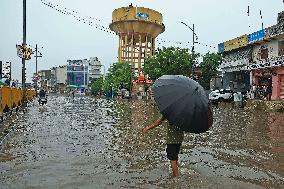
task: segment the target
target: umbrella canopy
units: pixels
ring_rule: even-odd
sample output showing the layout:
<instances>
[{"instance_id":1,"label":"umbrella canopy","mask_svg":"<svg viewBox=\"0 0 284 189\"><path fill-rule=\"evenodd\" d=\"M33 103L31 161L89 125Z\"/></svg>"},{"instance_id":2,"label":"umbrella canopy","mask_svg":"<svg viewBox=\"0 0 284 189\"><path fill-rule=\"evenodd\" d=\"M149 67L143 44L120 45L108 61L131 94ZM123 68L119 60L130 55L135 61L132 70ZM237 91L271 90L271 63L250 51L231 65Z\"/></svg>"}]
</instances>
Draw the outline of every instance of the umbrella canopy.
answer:
<instances>
[{"instance_id":1,"label":"umbrella canopy","mask_svg":"<svg viewBox=\"0 0 284 189\"><path fill-rule=\"evenodd\" d=\"M169 123L175 126L180 130L187 132L194 133L200 133L205 132L209 129L210 125L208 117L209 115L209 101L207 96L202 86L195 81L187 77L179 75L164 75L156 80L154 83L153 88L155 100L158 106L160 111L165 118L169 121Z\"/></svg>"}]
</instances>

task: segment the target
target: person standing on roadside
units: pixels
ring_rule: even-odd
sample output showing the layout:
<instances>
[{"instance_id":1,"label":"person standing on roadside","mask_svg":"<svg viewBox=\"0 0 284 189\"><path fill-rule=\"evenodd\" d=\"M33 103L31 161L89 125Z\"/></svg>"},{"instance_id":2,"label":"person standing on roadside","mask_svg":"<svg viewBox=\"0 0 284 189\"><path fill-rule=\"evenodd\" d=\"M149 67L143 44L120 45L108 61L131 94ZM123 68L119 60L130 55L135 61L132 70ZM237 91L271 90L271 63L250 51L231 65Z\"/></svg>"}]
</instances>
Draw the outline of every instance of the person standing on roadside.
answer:
<instances>
[{"instance_id":1,"label":"person standing on roadside","mask_svg":"<svg viewBox=\"0 0 284 189\"><path fill-rule=\"evenodd\" d=\"M266 90L266 97L267 101L271 101L272 91L272 87L271 83L268 83Z\"/></svg>"},{"instance_id":2,"label":"person standing on roadside","mask_svg":"<svg viewBox=\"0 0 284 189\"><path fill-rule=\"evenodd\" d=\"M71 93L72 99L74 99L75 95L75 91L73 89Z\"/></svg>"}]
</instances>

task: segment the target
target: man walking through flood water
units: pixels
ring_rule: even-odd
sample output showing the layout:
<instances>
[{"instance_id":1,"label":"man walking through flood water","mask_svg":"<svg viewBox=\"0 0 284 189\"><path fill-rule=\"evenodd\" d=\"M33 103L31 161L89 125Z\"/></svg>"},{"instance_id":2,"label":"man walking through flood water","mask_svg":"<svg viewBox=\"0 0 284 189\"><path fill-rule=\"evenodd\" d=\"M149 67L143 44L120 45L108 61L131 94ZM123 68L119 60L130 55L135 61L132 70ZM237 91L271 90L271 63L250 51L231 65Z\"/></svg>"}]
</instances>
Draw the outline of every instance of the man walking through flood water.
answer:
<instances>
[{"instance_id":1,"label":"man walking through flood water","mask_svg":"<svg viewBox=\"0 0 284 189\"><path fill-rule=\"evenodd\" d=\"M184 138L184 132L199 134L208 131L212 125L213 121L211 104L202 86L195 81L185 76L177 75L163 75L154 82L153 88L156 103L162 116L153 123L143 129L143 133L146 133L150 130L160 125L164 120L168 120L167 129L167 135L166 139L167 149L166 147L167 158L170 160L173 176L176 177L180 175L177 164L179 151Z\"/></svg>"},{"instance_id":2,"label":"man walking through flood water","mask_svg":"<svg viewBox=\"0 0 284 189\"><path fill-rule=\"evenodd\" d=\"M167 157L170 161L171 166L173 175L175 177L180 176L177 164L178 160L178 156L180 149L182 143L184 138L184 132L182 131L177 130L173 125L169 124L167 124L167 132L166 143L167 147L166 149ZM143 133L145 134L146 133L150 130L162 124L162 122L166 120L166 118L162 117L156 120L155 122L148 126L143 129Z\"/></svg>"},{"instance_id":3,"label":"man walking through flood water","mask_svg":"<svg viewBox=\"0 0 284 189\"><path fill-rule=\"evenodd\" d=\"M173 176L176 177L180 175L178 167L178 155L180 151L180 148L182 144L184 137L184 132L180 130L179 130L174 126L169 123L167 123L167 128L166 145L166 149L167 157L170 161L171 166L172 170ZM143 129L143 133L145 134L150 130L162 124L162 122L166 120L167 119L163 116L148 126ZM212 106L210 102L209 101L207 116L208 114L208 128L212 127L213 121L213 117Z\"/></svg>"}]
</instances>

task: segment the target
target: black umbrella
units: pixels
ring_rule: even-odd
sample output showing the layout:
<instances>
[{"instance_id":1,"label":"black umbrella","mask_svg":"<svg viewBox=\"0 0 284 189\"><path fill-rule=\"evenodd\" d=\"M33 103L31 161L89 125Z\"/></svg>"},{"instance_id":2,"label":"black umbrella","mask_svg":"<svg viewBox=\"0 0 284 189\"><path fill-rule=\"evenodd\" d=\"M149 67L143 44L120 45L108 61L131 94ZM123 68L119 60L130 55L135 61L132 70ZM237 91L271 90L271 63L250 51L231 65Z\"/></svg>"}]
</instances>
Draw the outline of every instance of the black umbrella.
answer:
<instances>
[{"instance_id":1,"label":"black umbrella","mask_svg":"<svg viewBox=\"0 0 284 189\"><path fill-rule=\"evenodd\" d=\"M202 86L195 81L187 77L179 75L164 75L156 80L154 83L153 88L155 100L158 106L160 111L165 118L169 121L169 123L175 126L180 130L187 132L194 133L199 133L206 132L209 128L210 122L208 118L209 114L209 101L207 96Z\"/></svg>"}]
</instances>

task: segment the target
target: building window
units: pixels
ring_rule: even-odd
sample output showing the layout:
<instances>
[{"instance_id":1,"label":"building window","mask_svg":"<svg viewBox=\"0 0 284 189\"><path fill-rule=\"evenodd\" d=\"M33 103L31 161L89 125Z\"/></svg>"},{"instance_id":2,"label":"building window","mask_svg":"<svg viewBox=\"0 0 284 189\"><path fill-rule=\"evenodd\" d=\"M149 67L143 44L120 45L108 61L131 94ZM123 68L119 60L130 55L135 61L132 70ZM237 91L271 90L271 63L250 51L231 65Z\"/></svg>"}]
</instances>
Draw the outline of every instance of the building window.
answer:
<instances>
[{"instance_id":1,"label":"building window","mask_svg":"<svg viewBox=\"0 0 284 189\"><path fill-rule=\"evenodd\" d=\"M263 59L268 59L268 49L267 48L265 49L261 49L260 54L260 58Z\"/></svg>"},{"instance_id":2,"label":"building window","mask_svg":"<svg viewBox=\"0 0 284 189\"><path fill-rule=\"evenodd\" d=\"M278 56L280 56L284 55L284 41L279 41L278 45L279 53L278 51Z\"/></svg>"}]
</instances>

